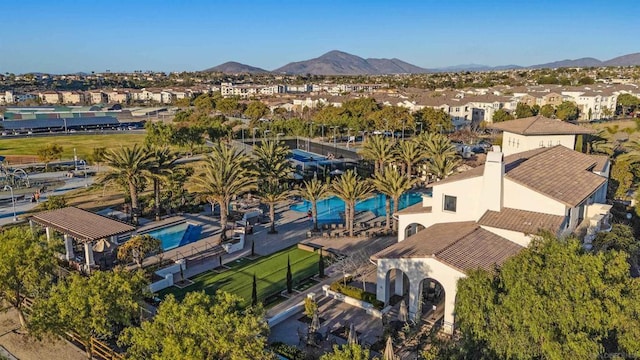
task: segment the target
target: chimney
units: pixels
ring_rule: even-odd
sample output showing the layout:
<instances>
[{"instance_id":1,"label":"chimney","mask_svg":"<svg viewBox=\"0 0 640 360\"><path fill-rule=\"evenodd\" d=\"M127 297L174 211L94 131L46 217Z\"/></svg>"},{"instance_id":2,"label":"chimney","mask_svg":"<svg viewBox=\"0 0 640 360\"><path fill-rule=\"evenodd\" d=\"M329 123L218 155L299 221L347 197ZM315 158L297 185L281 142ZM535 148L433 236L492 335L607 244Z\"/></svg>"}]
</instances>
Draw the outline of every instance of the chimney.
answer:
<instances>
[{"instance_id":1,"label":"chimney","mask_svg":"<svg viewBox=\"0 0 640 360\"><path fill-rule=\"evenodd\" d=\"M500 146L495 145L487 154L483 177L483 185L480 208L482 209L482 214L478 214L481 216L485 210L500 211L503 205L504 187L504 178L505 172L504 155L501 151Z\"/></svg>"}]
</instances>

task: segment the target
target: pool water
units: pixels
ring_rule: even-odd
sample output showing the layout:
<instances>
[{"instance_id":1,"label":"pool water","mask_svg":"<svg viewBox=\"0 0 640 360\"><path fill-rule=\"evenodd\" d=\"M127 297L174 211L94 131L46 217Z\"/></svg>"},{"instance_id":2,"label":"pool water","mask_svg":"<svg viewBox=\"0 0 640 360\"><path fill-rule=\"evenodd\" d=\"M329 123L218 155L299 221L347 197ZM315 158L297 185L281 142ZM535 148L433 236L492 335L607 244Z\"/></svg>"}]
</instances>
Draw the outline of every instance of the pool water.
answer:
<instances>
[{"instance_id":1,"label":"pool water","mask_svg":"<svg viewBox=\"0 0 640 360\"><path fill-rule=\"evenodd\" d=\"M291 158L300 162L315 162L320 161L328 159L327 158L321 155L312 153L298 149L294 149L290 151L292 155Z\"/></svg>"},{"instance_id":2,"label":"pool water","mask_svg":"<svg viewBox=\"0 0 640 360\"><path fill-rule=\"evenodd\" d=\"M162 247L164 251L176 248L198 240L199 240L201 232L201 227L199 226L186 223L181 223L179 224L154 230L145 233L161 241Z\"/></svg>"},{"instance_id":3,"label":"pool water","mask_svg":"<svg viewBox=\"0 0 640 360\"><path fill-rule=\"evenodd\" d=\"M335 196L317 202L318 220L319 223L338 223L343 221L339 214L345 212L345 205L344 201ZM364 211L370 211L377 216L386 216L386 197L382 194L378 194L370 198L356 203L355 212ZM399 200L399 211L409 206L413 205L422 201L422 194L413 192L403 194ZM306 213L311 209L311 203L305 200L300 203L295 204L290 207L291 210ZM391 207L393 210L393 201L391 201Z\"/></svg>"}]
</instances>

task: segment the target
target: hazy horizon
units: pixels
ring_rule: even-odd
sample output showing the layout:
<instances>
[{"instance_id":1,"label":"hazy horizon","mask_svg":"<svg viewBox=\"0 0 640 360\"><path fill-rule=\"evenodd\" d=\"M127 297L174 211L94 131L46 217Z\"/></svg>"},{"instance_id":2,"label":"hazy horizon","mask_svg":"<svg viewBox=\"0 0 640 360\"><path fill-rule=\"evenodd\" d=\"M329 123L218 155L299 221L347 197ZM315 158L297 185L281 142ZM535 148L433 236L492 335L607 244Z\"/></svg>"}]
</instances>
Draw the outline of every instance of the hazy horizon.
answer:
<instances>
[{"instance_id":1,"label":"hazy horizon","mask_svg":"<svg viewBox=\"0 0 640 360\"><path fill-rule=\"evenodd\" d=\"M494 1L489 4L476 1L407 1L400 3L385 1L331 1L300 3L292 1L227 3L215 1L195 0L185 4L171 1L112 1L108 7L102 3L35 0L27 3L15 2L5 4L4 28L10 30L0 43L0 72L21 73L33 72L60 73L149 70L158 71L198 71L231 61L271 70L292 62L314 58L332 50L338 50L366 58L396 58L424 68L440 68L465 64L478 64L491 66L514 65L527 66L561 60L589 57L605 60L640 51L629 40L640 31L640 25L635 18L640 4L633 1L620 1L613 3L582 1L540 1L534 2Z\"/></svg>"}]
</instances>

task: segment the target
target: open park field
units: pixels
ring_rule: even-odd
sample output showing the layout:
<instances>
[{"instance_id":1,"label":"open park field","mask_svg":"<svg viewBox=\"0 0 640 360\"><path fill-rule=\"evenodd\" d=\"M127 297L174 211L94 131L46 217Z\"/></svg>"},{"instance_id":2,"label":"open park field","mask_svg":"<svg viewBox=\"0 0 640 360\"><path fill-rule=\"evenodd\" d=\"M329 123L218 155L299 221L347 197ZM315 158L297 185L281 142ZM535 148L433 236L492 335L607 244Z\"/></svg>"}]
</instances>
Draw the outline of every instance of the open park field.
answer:
<instances>
[{"instance_id":1,"label":"open park field","mask_svg":"<svg viewBox=\"0 0 640 360\"><path fill-rule=\"evenodd\" d=\"M76 135L74 134L55 136L23 137L19 138L4 138L0 139L0 155L5 156L10 160L12 155L25 156L37 156L37 150L50 144L56 144L62 146L63 150L62 159L73 159L73 149L75 148L79 158L86 159L88 155L92 153L94 148L104 147L108 149L123 146L132 146L137 143L143 144L145 136L145 134L137 134L124 133L120 134L86 134Z\"/></svg>"},{"instance_id":2,"label":"open park field","mask_svg":"<svg viewBox=\"0 0 640 360\"><path fill-rule=\"evenodd\" d=\"M302 280L317 274L318 270L319 254L301 250L294 246L273 254L253 260L243 258L224 265L231 268L221 272L209 271L192 278L193 284L182 289L173 286L159 292L161 299L171 293L178 299L183 299L187 292L204 290L207 294L212 295L218 290L233 293L245 299L245 304L249 304L251 300L253 275L256 274L258 299L262 301L286 289L287 257L290 259L293 282L294 286Z\"/></svg>"}]
</instances>

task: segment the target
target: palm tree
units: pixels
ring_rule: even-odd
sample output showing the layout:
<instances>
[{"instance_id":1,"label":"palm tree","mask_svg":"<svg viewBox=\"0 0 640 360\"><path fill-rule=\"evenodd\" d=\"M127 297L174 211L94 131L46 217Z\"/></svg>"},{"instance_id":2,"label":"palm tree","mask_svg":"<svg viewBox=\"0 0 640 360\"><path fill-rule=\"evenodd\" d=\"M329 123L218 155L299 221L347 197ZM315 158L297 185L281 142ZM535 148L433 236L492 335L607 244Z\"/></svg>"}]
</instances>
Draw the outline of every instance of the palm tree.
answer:
<instances>
[{"instance_id":1,"label":"palm tree","mask_svg":"<svg viewBox=\"0 0 640 360\"><path fill-rule=\"evenodd\" d=\"M406 192L412 188L416 181L403 176L398 172L389 170L384 173L376 173L373 177L373 185L377 191L385 194L386 200L386 226L388 230L391 226L391 215L398 211L400 197ZM393 230L397 230L397 222L393 221ZM393 200L393 211L391 211L390 201Z\"/></svg>"},{"instance_id":2,"label":"palm tree","mask_svg":"<svg viewBox=\"0 0 640 360\"><path fill-rule=\"evenodd\" d=\"M278 182L282 179L287 179L292 171L291 164L288 158L292 152L286 147L282 143L270 140L268 140L263 142L254 149L255 163L255 167L260 177L268 181L274 181Z\"/></svg>"},{"instance_id":3,"label":"palm tree","mask_svg":"<svg viewBox=\"0 0 640 360\"><path fill-rule=\"evenodd\" d=\"M406 177L410 179L412 175L412 166L420 161L424 158L423 151L418 142L413 140L409 140L400 142L397 148L395 153L397 160L401 161L405 166L405 171Z\"/></svg>"},{"instance_id":4,"label":"palm tree","mask_svg":"<svg viewBox=\"0 0 640 360\"><path fill-rule=\"evenodd\" d=\"M329 196L329 188L327 184L322 182L316 178L314 178L309 181L305 181L303 184L304 186L299 192L300 196L311 203L312 214L314 223L313 231L318 231L318 221L317 206L317 202Z\"/></svg>"},{"instance_id":5,"label":"palm tree","mask_svg":"<svg viewBox=\"0 0 640 360\"><path fill-rule=\"evenodd\" d=\"M207 156L201 172L192 178L191 190L197 194L212 205L218 204L220 208L220 221L223 239L226 235L225 233L227 221L229 205L233 197L243 194L256 188L255 173L250 168L250 159L239 150L234 148L230 148L217 142L212 148L212 153Z\"/></svg>"},{"instance_id":6,"label":"palm tree","mask_svg":"<svg viewBox=\"0 0 640 360\"><path fill-rule=\"evenodd\" d=\"M106 152L104 156L104 163L111 168L99 178L99 182L104 183L114 180L124 183L128 187L130 195L133 219L133 223L137 222L138 208L138 189L149 174L149 169L152 162L151 154L143 147L136 145L132 147L124 147Z\"/></svg>"},{"instance_id":7,"label":"palm tree","mask_svg":"<svg viewBox=\"0 0 640 360\"><path fill-rule=\"evenodd\" d=\"M425 156L428 160L427 168L431 174L440 180L445 178L453 173L460 164L460 160L457 156L455 148L450 141L445 135L434 133L426 133L419 136L418 141L424 152Z\"/></svg>"},{"instance_id":8,"label":"palm tree","mask_svg":"<svg viewBox=\"0 0 640 360\"><path fill-rule=\"evenodd\" d=\"M354 170L347 170L345 173L331 183L331 192L345 202L345 217L346 227L349 232L349 236L353 236L353 224L355 216L355 205L357 201L365 199L371 195L373 189L368 181L364 181L356 174Z\"/></svg>"},{"instance_id":9,"label":"palm tree","mask_svg":"<svg viewBox=\"0 0 640 360\"><path fill-rule=\"evenodd\" d=\"M155 217L156 221L160 221L160 215L161 207L160 202L161 182L167 180L173 173L175 164L178 159L178 154L174 152L168 147L155 147L148 150L152 155L152 160L149 169L149 176L152 180L155 200Z\"/></svg>"},{"instance_id":10,"label":"palm tree","mask_svg":"<svg viewBox=\"0 0 640 360\"><path fill-rule=\"evenodd\" d=\"M374 162L375 172L384 171L384 167L393 160L393 150L395 143L390 138L383 136L370 136L363 144L359 154L365 159Z\"/></svg>"},{"instance_id":11,"label":"palm tree","mask_svg":"<svg viewBox=\"0 0 640 360\"><path fill-rule=\"evenodd\" d=\"M281 184L275 181L265 181L260 184L258 192L258 196L260 197L261 201L269 206L269 211L271 222L269 233L272 234L276 234L277 232L275 228L275 205L280 202L285 201L288 197L287 189Z\"/></svg>"}]
</instances>

